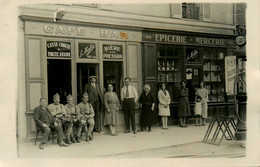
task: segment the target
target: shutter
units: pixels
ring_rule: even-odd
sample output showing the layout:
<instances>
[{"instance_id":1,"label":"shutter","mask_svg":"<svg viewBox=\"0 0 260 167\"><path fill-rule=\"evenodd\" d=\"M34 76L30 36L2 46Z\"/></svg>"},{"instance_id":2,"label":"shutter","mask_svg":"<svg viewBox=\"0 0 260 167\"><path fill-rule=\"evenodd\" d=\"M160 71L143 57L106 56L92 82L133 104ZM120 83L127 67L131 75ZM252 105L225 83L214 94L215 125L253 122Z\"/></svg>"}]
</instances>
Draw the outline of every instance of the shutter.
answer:
<instances>
[{"instance_id":1,"label":"shutter","mask_svg":"<svg viewBox=\"0 0 260 167\"><path fill-rule=\"evenodd\" d=\"M176 4L171 4L171 17L176 18L182 18L182 4L180 3L174 3Z\"/></svg>"},{"instance_id":2,"label":"shutter","mask_svg":"<svg viewBox=\"0 0 260 167\"><path fill-rule=\"evenodd\" d=\"M211 21L211 4L209 3L203 3L203 21Z\"/></svg>"}]
</instances>

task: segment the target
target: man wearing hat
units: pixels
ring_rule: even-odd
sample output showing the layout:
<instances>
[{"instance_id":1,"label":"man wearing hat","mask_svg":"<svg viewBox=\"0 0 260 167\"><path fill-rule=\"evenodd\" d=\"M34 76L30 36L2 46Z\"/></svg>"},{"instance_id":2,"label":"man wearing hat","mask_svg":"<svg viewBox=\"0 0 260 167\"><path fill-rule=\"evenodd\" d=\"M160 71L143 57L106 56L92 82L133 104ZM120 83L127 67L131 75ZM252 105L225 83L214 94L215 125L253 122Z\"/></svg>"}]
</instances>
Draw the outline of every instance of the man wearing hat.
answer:
<instances>
[{"instance_id":1,"label":"man wearing hat","mask_svg":"<svg viewBox=\"0 0 260 167\"><path fill-rule=\"evenodd\" d=\"M47 108L50 112L50 114L54 117L55 121L60 125L58 126L65 127L67 130L68 128L70 123L69 122L65 117L66 111L64 105L59 103L60 101L60 97L58 93L56 93L53 97L53 99L54 103L50 104Z\"/></svg>"},{"instance_id":2,"label":"man wearing hat","mask_svg":"<svg viewBox=\"0 0 260 167\"><path fill-rule=\"evenodd\" d=\"M47 109L46 106L46 100L45 98L41 98L40 101L40 105L34 109L34 119L36 123L36 129L39 130L43 130L43 134L42 136L41 143L39 146L40 149L44 149L46 144L48 140L49 135L51 130L49 129L54 129L58 134L59 141L59 146L62 146L67 147L68 145L63 142L64 136L62 128L56 121L54 118Z\"/></svg>"},{"instance_id":3,"label":"man wearing hat","mask_svg":"<svg viewBox=\"0 0 260 167\"><path fill-rule=\"evenodd\" d=\"M89 96L86 92L83 94L82 101L82 102L78 104L78 107L80 111L80 114L79 119L83 126L87 134L86 141L92 140L93 138L92 134L91 136L95 123L94 118L95 114L92 106L89 102L88 104Z\"/></svg>"},{"instance_id":4,"label":"man wearing hat","mask_svg":"<svg viewBox=\"0 0 260 167\"><path fill-rule=\"evenodd\" d=\"M95 76L91 76L89 77L90 83L85 86L85 91L83 92L87 92L89 97L89 102L93 107L95 114L94 121L95 119L95 124L94 131L96 132L100 132L101 128L100 113L100 109L102 105L102 98L103 96L101 95L100 86L96 83L97 79L97 77Z\"/></svg>"},{"instance_id":5,"label":"man wearing hat","mask_svg":"<svg viewBox=\"0 0 260 167\"><path fill-rule=\"evenodd\" d=\"M75 105L73 103L73 97L70 95L69 95L65 98L67 98L67 104L65 106L66 113L66 117L69 122L69 125L66 132L66 143L69 144L77 142L80 143L80 139L82 128L82 124L79 120L80 115L79 108ZM75 132L73 135L73 131L75 128Z\"/></svg>"}]
</instances>

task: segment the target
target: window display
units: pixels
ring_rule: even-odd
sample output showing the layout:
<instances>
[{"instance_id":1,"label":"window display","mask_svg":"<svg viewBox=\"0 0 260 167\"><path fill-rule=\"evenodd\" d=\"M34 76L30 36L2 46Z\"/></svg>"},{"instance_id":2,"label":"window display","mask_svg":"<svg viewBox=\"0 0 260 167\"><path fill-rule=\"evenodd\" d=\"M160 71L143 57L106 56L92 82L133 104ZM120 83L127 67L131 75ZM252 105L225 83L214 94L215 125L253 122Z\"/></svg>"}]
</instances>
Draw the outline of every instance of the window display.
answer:
<instances>
[{"instance_id":1,"label":"window display","mask_svg":"<svg viewBox=\"0 0 260 167\"><path fill-rule=\"evenodd\" d=\"M224 86L224 60L225 50L221 49L202 49L203 63L203 69L204 73L203 78L204 84L209 93L209 101L211 102L224 101L224 91L225 93Z\"/></svg>"}]
</instances>

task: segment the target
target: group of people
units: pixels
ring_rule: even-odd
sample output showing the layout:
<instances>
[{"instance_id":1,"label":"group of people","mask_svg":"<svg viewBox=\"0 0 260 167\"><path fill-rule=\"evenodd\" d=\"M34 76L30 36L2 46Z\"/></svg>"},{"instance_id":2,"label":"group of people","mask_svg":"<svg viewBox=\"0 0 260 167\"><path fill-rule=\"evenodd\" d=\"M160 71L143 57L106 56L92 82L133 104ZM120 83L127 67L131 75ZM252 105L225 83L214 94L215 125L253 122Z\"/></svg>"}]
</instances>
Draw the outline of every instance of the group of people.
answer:
<instances>
[{"instance_id":1,"label":"group of people","mask_svg":"<svg viewBox=\"0 0 260 167\"><path fill-rule=\"evenodd\" d=\"M120 101L117 95L113 90L113 85L108 83L108 91L105 93L103 99L102 97L99 85L96 83L97 79L96 76L90 76L90 83L86 85L82 98L82 102L77 105L73 104L73 97L70 95L67 96L67 105L60 104L60 98L58 94L53 95L53 103L47 106L45 97L40 99L40 105L34 109L34 116L37 131L42 130L43 134L39 148L44 149L48 139L51 130L56 131L58 135L58 145L66 147L75 142L80 143L81 141L81 136L83 129L86 133L86 141L91 141L93 138L93 132L100 132L101 128L100 115L100 108L104 105L105 110L104 125L109 127L111 136L117 136L116 129L118 125L118 113L120 106ZM130 133L131 128L134 134L138 132L146 131L151 132L151 126L153 125L156 112L155 111L155 105L157 101L151 92L151 88L149 84L144 85L142 93L139 98L135 87L130 84L131 79L127 77L125 80L125 85L121 90L121 100L123 108L125 125L126 128L124 133ZM207 102L208 94L207 89L203 88L203 82L201 82L200 87L196 92L196 101L194 111L196 118L196 126L205 125L205 121L207 117ZM166 130L168 129L167 122L170 115L170 107L171 98L169 93L166 89L165 83L162 83L158 95L158 115L161 116L162 122L162 129ZM191 115L188 97L189 93L183 80L180 84L180 89L178 92L179 101L178 106L178 114L181 127L187 127L186 123L187 117ZM137 131L135 119L135 108L141 108L140 123L140 128Z\"/></svg>"}]
</instances>

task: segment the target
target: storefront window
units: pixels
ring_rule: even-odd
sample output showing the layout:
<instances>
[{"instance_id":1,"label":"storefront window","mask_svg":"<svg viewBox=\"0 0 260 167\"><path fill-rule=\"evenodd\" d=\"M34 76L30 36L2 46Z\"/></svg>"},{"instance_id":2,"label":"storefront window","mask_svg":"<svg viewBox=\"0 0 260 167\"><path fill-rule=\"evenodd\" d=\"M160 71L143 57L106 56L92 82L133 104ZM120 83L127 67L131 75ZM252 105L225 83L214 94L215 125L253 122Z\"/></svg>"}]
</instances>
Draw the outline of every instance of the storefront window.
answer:
<instances>
[{"instance_id":1,"label":"storefront window","mask_svg":"<svg viewBox=\"0 0 260 167\"><path fill-rule=\"evenodd\" d=\"M158 78L157 78L159 86L163 83L166 83L166 85L169 90L170 95L172 98L172 102L177 101L177 98L174 92L177 92L178 87L180 82L182 78L183 67L182 64L182 59L183 49L180 47L175 47L164 45L160 45L158 46L157 47L157 64Z\"/></svg>"},{"instance_id":2,"label":"storefront window","mask_svg":"<svg viewBox=\"0 0 260 167\"><path fill-rule=\"evenodd\" d=\"M203 72L204 70L203 78L204 84L209 93L209 101L214 102L220 101L224 101L224 91L225 93L224 86L225 82L224 81L224 62L225 50L221 49L202 49L203 63Z\"/></svg>"}]
</instances>

